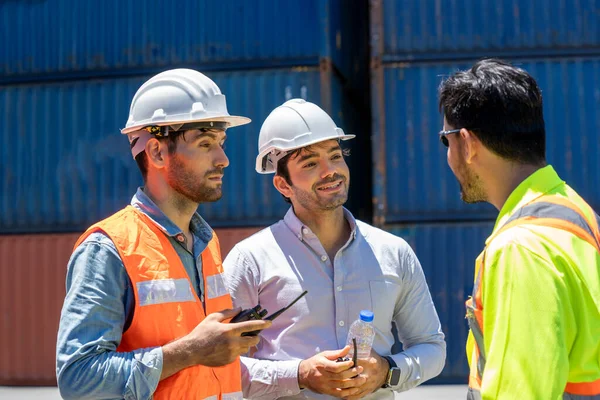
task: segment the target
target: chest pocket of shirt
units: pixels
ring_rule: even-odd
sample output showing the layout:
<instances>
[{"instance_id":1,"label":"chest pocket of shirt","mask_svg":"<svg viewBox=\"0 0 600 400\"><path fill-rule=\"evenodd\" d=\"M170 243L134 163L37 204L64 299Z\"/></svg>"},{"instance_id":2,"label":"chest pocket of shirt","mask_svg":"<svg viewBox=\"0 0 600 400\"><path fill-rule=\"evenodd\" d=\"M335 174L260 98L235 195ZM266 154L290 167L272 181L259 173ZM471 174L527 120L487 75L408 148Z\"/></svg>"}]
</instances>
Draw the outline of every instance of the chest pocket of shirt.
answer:
<instances>
[{"instance_id":1,"label":"chest pocket of shirt","mask_svg":"<svg viewBox=\"0 0 600 400\"><path fill-rule=\"evenodd\" d=\"M374 327L384 336L388 335L392 328L392 322L398 297L400 294L401 287L398 283L390 281L370 281L370 291L374 317Z\"/></svg>"}]
</instances>

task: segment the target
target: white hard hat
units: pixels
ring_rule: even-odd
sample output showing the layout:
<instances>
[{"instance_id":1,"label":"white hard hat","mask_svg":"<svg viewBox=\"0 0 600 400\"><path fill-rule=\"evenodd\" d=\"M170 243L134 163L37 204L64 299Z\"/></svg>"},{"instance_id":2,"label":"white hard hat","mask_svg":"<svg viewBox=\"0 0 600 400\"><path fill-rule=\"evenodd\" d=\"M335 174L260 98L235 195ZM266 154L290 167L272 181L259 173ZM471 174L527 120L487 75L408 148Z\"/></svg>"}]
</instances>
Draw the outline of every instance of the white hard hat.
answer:
<instances>
[{"instance_id":1,"label":"white hard hat","mask_svg":"<svg viewBox=\"0 0 600 400\"><path fill-rule=\"evenodd\" d=\"M219 88L212 80L200 72L189 69L173 69L158 74L146 81L136 92L131 103L129 116L125 127L120 131L124 134L129 134L130 142L137 137L146 139L150 137L141 129L150 126L165 126L177 130L184 124L207 121L224 123L226 128L247 124L252 121L247 117L232 116L227 112L226 100ZM138 143L136 147L140 149L142 143Z\"/></svg>"},{"instance_id":2,"label":"white hard hat","mask_svg":"<svg viewBox=\"0 0 600 400\"><path fill-rule=\"evenodd\" d=\"M259 134L258 147L259 153L256 160L256 172L264 174L276 172L277 162L291 151L320 142L332 139L344 140L353 139L355 135L344 134L343 130L337 126L328 114L318 106L302 99L291 99L272 111L263 123Z\"/></svg>"}]
</instances>

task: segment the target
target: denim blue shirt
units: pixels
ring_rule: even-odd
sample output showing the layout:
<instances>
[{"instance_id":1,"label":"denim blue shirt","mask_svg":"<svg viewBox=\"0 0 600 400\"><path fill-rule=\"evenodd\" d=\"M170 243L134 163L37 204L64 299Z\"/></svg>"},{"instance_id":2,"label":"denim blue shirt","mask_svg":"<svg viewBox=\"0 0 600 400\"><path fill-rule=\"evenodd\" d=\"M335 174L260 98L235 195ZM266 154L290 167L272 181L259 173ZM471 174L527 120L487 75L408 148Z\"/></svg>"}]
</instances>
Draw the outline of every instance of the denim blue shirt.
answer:
<instances>
[{"instance_id":1,"label":"denim blue shirt","mask_svg":"<svg viewBox=\"0 0 600 400\"><path fill-rule=\"evenodd\" d=\"M162 372L163 355L161 347L140 349L127 353L116 352L123 333L131 323L135 306L133 288L122 261L113 242L103 233L95 232L75 249L68 264L66 283L67 292L62 310L57 341L57 380L61 395L64 399L150 399L157 386ZM185 248L183 232L152 202L140 187L132 199L131 205L148 215L168 236L183 264L197 294L203 300L203 287L201 254L212 237L212 229L197 213L192 217L190 228L194 238L192 254Z\"/></svg>"}]
</instances>

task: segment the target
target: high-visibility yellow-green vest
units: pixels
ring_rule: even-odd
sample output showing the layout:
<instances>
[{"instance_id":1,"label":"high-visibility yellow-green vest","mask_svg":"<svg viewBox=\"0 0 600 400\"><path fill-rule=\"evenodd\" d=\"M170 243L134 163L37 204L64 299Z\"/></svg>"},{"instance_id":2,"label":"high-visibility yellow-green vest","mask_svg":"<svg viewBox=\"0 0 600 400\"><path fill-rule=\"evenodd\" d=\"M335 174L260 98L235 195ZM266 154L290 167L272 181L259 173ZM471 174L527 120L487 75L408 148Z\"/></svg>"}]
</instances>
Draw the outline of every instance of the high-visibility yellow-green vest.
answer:
<instances>
[{"instance_id":1,"label":"high-visibility yellow-green vest","mask_svg":"<svg viewBox=\"0 0 600 400\"><path fill-rule=\"evenodd\" d=\"M520 184L508 198L499 215L493 232L486 242L486 247L477 260L473 295L467 302L467 316L471 329L467 346L467 356L470 364L469 399L600 399L600 245L599 218L581 197L561 180L550 165L537 171Z\"/></svg>"}]
</instances>

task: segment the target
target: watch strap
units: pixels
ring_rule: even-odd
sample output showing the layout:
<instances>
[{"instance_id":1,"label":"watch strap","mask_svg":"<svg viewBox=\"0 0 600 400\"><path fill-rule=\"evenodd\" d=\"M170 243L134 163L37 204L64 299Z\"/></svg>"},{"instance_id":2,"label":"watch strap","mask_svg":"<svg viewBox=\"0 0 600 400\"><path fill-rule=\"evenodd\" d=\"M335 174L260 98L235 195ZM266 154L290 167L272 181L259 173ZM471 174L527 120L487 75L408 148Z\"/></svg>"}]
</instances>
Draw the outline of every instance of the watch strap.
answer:
<instances>
[{"instance_id":1,"label":"watch strap","mask_svg":"<svg viewBox=\"0 0 600 400\"><path fill-rule=\"evenodd\" d=\"M394 368L398 368L396 363L391 356L382 356L382 358L386 359L388 362L390 367L387 374L385 384L384 382L383 388L387 388L391 387L390 382L392 374L392 369Z\"/></svg>"},{"instance_id":2,"label":"watch strap","mask_svg":"<svg viewBox=\"0 0 600 400\"><path fill-rule=\"evenodd\" d=\"M388 362L390 366L390 370L392 368L397 368L397 365L393 358L390 356L382 356L382 358L386 359Z\"/></svg>"}]
</instances>

